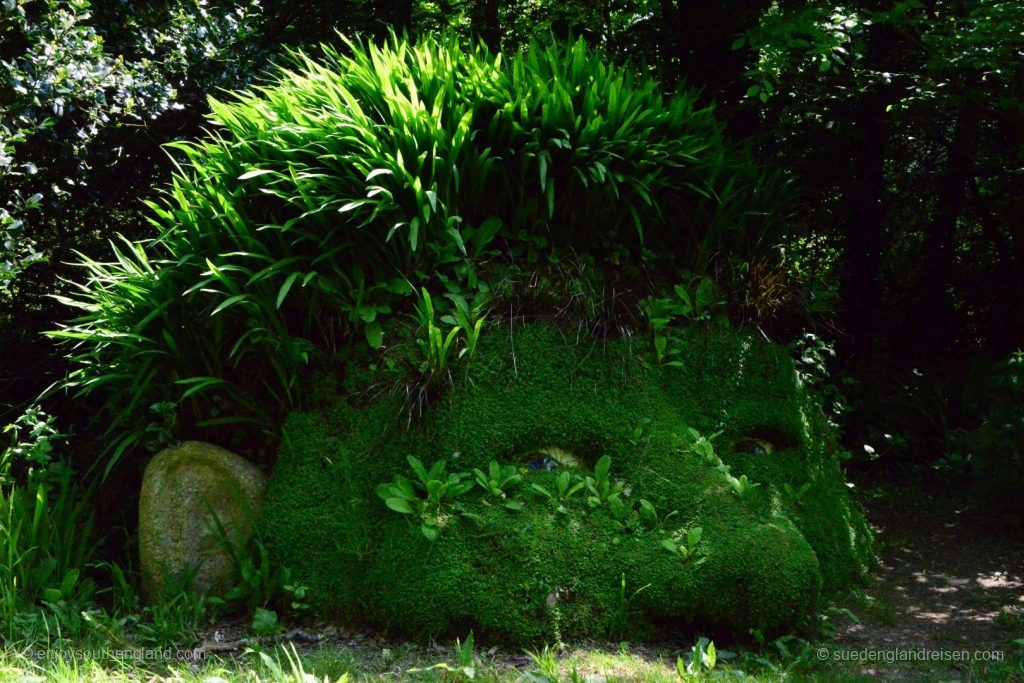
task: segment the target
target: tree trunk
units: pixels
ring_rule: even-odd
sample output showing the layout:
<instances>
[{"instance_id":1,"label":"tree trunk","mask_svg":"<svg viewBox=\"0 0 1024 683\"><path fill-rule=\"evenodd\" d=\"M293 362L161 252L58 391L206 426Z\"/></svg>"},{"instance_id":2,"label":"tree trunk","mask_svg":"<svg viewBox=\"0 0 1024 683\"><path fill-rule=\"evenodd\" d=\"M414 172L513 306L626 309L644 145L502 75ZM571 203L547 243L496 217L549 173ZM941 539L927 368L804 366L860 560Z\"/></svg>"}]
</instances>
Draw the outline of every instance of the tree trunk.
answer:
<instances>
[{"instance_id":1,"label":"tree trunk","mask_svg":"<svg viewBox=\"0 0 1024 683\"><path fill-rule=\"evenodd\" d=\"M958 346L956 337L963 327L957 324L953 300L948 290L955 285L954 270L954 254L958 225L965 207L970 178L973 174L971 152L977 120L976 109L968 101L960 111L956 119L951 139L947 149L946 166L937 186L935 212L925 237L922 265L922 304L920 310L922 314L917 326L922 334L922 343L933 352L949 351L951 346Z\"/></svg>"},{"instance_id":2,"label":"tree trunk","mask_svg":"<svg viewBox=\"0 0 1024 683\"><path fill-rule=\"evenodd\" d=\"M885 116L886 98L877 96L863 99L853 120L852 152L849 170L850 185L845 197L845 216L848 223L843 232L845 270L841 278L842 326L846 334L851 358L860 355L876 344L879 334L878 321L881 299L880 275L885 241L886 207L885 198L885 163L889 132Z\"/></svg>"},{"instance_id":3,"label":"tree trunk","mask_svg":"<svg viewBox=\"0 0 1024 683\"><path fill-rule=\"evenodd\" d=\"M690 86L701 89L705 103L716 102L721 116L728 126L733 137L744 138L753 134L758 126L756 111L749 108L739 108L746 90L744 75L757 56L750 48L733 49L732 45L739 36L758 25L761 15L771 4L769 0L661 0L661 36L659 42L662 54L663 79L671 85L684 81Z\"/></svg>"},{"instance_id":4,"label":"tree trunk","mask_svg":"<svg viewBox=\"0 0 1024 683\"><path fill-rule=\"evenodd\" d=\"M499 5L497 0L475 0L472 5L471 14L471 28L474 34L485 42L491 50L499 50L502 34L499 16Z\"/></svg>"}]
</instances>

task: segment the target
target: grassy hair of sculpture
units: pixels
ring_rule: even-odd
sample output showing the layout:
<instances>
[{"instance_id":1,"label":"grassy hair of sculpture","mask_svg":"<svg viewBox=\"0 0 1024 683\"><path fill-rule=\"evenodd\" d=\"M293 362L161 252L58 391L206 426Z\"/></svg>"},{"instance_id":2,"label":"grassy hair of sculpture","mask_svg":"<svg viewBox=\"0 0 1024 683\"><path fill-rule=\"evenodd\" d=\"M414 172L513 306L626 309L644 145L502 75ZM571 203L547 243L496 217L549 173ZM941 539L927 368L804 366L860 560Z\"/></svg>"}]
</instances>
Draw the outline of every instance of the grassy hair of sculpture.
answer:
<instances>
[{"instance_id":1,"label":"grassy hair of sculpture","mask_svg":"<svg viewBox=\"0 0 1024 683\"><path fill-rule=\"evenodd\" d=\"M83 395L97 392L109 417L108 472L122 455L146 444L151 405L173 406L175 429L194 438L230 445L237 439L256 456L284 416L301 404L298 388L311 359L346 352L364 341L379 348L397 314L407 313L418 287L454 281L468 294L498 285L501 275L484 271L504 261L491 255L508 252L516 262L550 258L551 245L592 256L607 255L617 263L657 253L668 274L682 267L702 273L718 253L741 255L773 241L786 224L786 181L780 173L753 161L749 149L732 144L694 90L665 95L655 79L606 63L583 44L534 44L519 53L500 55L451 37L393 38L378 46L350 42L344 53L326 47L318 59L297 53L286 67L272 69L263 86L211 101L210 135L199 141L171 143L180 170L149 205L155 238L138 242L115 240L108 263L82 256L83 280L60 298L77 316L51 335L68 343L71 373L59 387Z\"/></svg>"}]
</instances>

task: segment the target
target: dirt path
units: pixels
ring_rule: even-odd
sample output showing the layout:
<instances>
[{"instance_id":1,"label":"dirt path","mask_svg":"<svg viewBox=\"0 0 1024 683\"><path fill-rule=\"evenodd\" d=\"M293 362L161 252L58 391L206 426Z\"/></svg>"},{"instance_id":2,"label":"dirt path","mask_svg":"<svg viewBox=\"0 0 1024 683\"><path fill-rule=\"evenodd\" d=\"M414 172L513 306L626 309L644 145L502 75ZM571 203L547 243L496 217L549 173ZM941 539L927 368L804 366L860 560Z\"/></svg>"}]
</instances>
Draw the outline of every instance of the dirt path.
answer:
<instances>
[{"instance_id":1,"label":"dirt path","mask_svg":"<svg viewBox=\"0 0 1024 683\"><path fill-rule=\"evenodd\" d=\"M905 680L1024 680L1024 673L1018 665L1021 647L1015 640L1024 638L1024 530L1003 527L1000 520L986 517L982 508L938 494L909 491L903 487L889 491L882 489L866 502L868 514L878 534L881 564L875 572L875 584L865 591L864 603L852 610L861 617L861 624L845 623L836 636L842 652L862 658L840 667L867 676ZM953 659L968 655L972 662ZM1002 663L987 661L1002 657ZM874 656L876 661L862 659Z\"/></svg>"}]
</instances>

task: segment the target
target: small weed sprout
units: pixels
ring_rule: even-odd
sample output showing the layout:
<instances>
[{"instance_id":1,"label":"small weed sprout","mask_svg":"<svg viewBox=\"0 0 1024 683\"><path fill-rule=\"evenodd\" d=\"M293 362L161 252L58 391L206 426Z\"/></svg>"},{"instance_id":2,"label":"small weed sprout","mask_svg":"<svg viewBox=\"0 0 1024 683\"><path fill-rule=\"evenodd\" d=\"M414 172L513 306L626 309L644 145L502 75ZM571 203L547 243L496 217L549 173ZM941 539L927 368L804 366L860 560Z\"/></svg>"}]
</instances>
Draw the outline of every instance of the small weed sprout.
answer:
<instances>
[{"instance_id":1,"label":"small weed sprout","mask_svg":"<svg viewBox=\"0 0 1024 683\"><path fill-rule=\"evenodd\" d=\"M573 475L568 471L562 471L555 480L556 490L554 494L539 484L531 484L530 490L544 498L554 505L558 513L565 515L568 511L565 505L585 488L586 484L582 478Z\"/></svg>"},{"instance_id":2,"label":"small weed sprout","mask_svg":"<svg viewBox=\"0 0 1024 683\"><path fill-rule=\"evenodd\" d=\"M718 654L714 642L703 636L694 644L686 661L681 657L677 658L676 666L679 677L685 680L691 676L714 670L718 659Z\"/></svg>"},{"instance_id":3,"label":"small weed sprout","mask_svg":"<svg viewBox=\"0 0 1024 683\"><path fill-rule=\"evenodd\" d=\"M610 456L604 455L595 463L594 475L585 477L585 483L588 493L587 502L590 507L594 508L604 505L615 506L622 503L620 499L623 493L624 485L623 481L613 481L610 476L611 462Z\"/></svg>"},{"instance_id":4,"label":"small weed sprout","mask_svg":"<svg viewBox=\"0 0 1024 683\"><path fill-rule=\"evenodd\" d=\"M755 488L760 486L760 484L750 481L746 475L742 475L738 478L728 475L728 481L734 493L740 498L750 495Z\"/></svg>"},{"instance_id":5,"label":"small weed sprout","mask_svg":"<svg viewBox=\"0 0 1024 683\"><path fill-rule=\"evenodd\" d=\"M702 538L703 532L702 527L691 527L693 528L680 530L673 538L669 538L662 540L661 545L665 550L678 555L685 561L693 561L697 553L697 547ZM704 562L707 558L700 558L694 562L694 566L698 566Z\"/></svg>"},{"instance_id":6,"label":"small weed sprout","mask_svg":"<svg viewBox=\"0 0 1024 683\"><path fill-rule=\"evenodd\" d=\"M793 503L798 505L802 504L804 498L811 487L811 482L807 482L797 488L788 483L783 484L783 489L786 495Z\"/></svg>"}]
</instances>

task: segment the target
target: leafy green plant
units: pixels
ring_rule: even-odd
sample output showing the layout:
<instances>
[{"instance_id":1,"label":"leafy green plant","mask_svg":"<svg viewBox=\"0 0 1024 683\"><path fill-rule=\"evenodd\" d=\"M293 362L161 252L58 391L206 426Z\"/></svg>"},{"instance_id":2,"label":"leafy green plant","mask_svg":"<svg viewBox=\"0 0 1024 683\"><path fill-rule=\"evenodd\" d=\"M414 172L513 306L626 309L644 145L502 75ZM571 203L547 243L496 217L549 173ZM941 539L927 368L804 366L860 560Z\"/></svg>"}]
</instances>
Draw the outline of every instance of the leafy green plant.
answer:
<instances>
[{"instance_id":1,"label":"leafy green plant","mask_svg":"<svg viewBox=\"0 0 1024 683\"><path fill-rule=\"evenodd\" d=\"M608 508L613 518L619 525L622 530L627 532L633 530L637 527L639 520L638 512L632 502L624 499L617 495L608 500Z\"/></svg>"},{"instance_id":2,"label":"leafy green plant","mask_svg":"<svg viewBox=\"0 0 1024 683\"><path fill-rule=\"evenodd\" d=\"M760 486L760 483L751 482L745 474L738 477L727 475L729 483L734 493L739 497L744 497L750 494L755 488Z\"/></svg>"},{"instance_id":3,"label":"leafy green plant","mask_svg":"<svg viewBox=\"0 0 1024 683\"><path fill-rule=\"evenodd\" d=\"M260 607L253 611L250 627L251 631L258 636L269 636L274 635L280 631L280 625L277 614L275 611Z\"/></svg>"},{"instance_id":4,"label":"leafy green plant","mask_svg":"<svg viewBox=\"0 0 1024 683\"><path fill-rule=\"evenodd\" d=\"M91 578L83 577L76 568L61 578L56 576L49 587L44 588L36 605L27 605L14 615L14 623L22 639L27 643L39 641L79 641L91 630L90 617L95 608L93 601L95 590L95 585Z\"/></svg>"},{"instance_id":5,"label":"leafy green plant","mask_svg":"<svg viewBox=\"0 0 1024 683\"><path fill-rule=\"evenodd\" d=\"M528 680L538 683L557 683L561 680L556 648L546 644L542 649L530 651L526 653L534 669L526 674Z\"/></svg>"},{"instance_id":6,"label":"leafy green plant","mask_svg":"<svg viewBox=\"0 0 1024 683\"><path fill-rule=\"evenodd\" d=\"M680 446L684 451L701 457L708 466L715 467L721 466L722 462L715 450L713 441L722 434L721 430L707 436L703 435L697 430L693 428L687 428L686 433L680 440Z\"/></svg>"},{"instance_id":7,"label":"leafy green plant","mask_svg":"<svg viewBox=\"0 0 1024 683\"><path fill-rule=\"evenodd\" d=\"M567 470L561 471L555 479L555 488L553 492L540 484L531 484L531 490L554 505L557 513L564 514L568 513L567 503L581 493L586 494L585 501L590 508L606 507L613 518L625 532L633 530L641 524L657 523L657 514L652 504L644 499L641 512L625 495L625 483L611 479L611 458L605 454L595 464L593 475L580 476L572 474Z\"/></svg>"},{"instance_id":8,"label":"leafy green plant","mask_svg":"<svg viewBox=\"0 0 1024 683\"><path fill-rule=\"evenodd\" d=\"M476 303L471 305L464 297L453 294L446 294L447 298L451 301L454 306L453 313L441 317L441 321L460 329L464 336L464 344L459 353L459 357L471 360L475 354L477 345L486 317L481 311L483 303Z\"/></svg>"},{"instance_id":9,"label":"leafy green plant","mask_svg":"<svg viewBox=\"0 0 1024 683\"><path fill-rule=\"evenodd\" d=\"M251 539L247 551L239 552L232 550L237 583L222 596L212 596L207 599L208 604L215 609L222 607L243 606L253 617L253 629L257 632L264 626L270 624L272 618L276 624L277 612L272 608L279 608L289 612L302 612L310 607L305 601L307 587L292 580L290 568L274 566L264 545L258 535Z\"/></svg>"},{"instance_id":10,"label":"leafy green plant","mask_svg":"<svg viewBox=\"0 0 1024 683\"><path fill-rule=\"evenodd\" d=\"M786 670L792 670L815 661L815 657L820 656L817 651L807 639L795 634L789 633L778 637L771 641L771 645L776 651Z\"/></svg>"},{"instance_id":11,"label":"leafy green plant","mask_svg":"<svg viewBox=\"0 0 1024 683\"><path fill-rule=\"evenodd\" d=\"M258 652L259 657L269 676L268 680L274 683L348 683L350 677L347 673L333 680L326 676L320 681L315 676L305 671L302 660L293 644L289 644L289 648L282 647L273 657L265 652ZM253 681L257 683L262 683L263 678L251 671L250 674ZM284 651L285 660L282 664L279 651Z\"/></svg>"},{"instance_id":12,"label":"leafy green plant","mask_svg":"<svg viewBox=\"0 0 1024 683\"><path fill-rule=\"evenodd\" d=\"M638 504L637 511L639 522L645 527L650 530L658 530L663 528L666 523L678 514L678 510L673 510L663 516L659 516L656 507L649 501L645 499L640 499Z\"/></svg>"},{"instance_id":13,"label":"leafy green plant","mask_svg":"<svg viewBox=\"0 0 1024 683\"><path fill-rule=\"evenodd\" d=\"M55 425L55 417L47 414L36 404L27 408L15 421L4 428L3 433L8 435L9 443L0 454L0 485L14 483L16 470L24 470L24 476L31 480L44 476L53 464L54 450L64 435L59 433Z\"/></svg>"},{"instance_id":14,"label":"leafy green plant","mask_svg":"<svg viewBox=\"0 0 1024 683\"><path fill-rule=\"evenodd\" d=\"M585 489L586 484L585 480L577 475L573 475L567 470L562 470L555 479L555 489L553 493L540 484L531 484L531 490L556 506L556 511L563 514L567 513L566 503L579 494Z\"/></svg>"},{"instance_id":15,"label":"leafy green plant","mask_svg":"<svg viewBox=\"0 0 1024 683\"><path fill-rule=\"evenodd\" d=\"M612 616L609 622L609 637L616 637L624 632L628 624L630 613L630 604L634 598L648 588L650 584L645 585L638 588L629 593L627 590L626 577L624 573L621 576L617 603L614 608Z\"/></svg>"},{"instance_id":16,"label":"leafy green plant","mask_svg":"<svg viewBox=\"0 0 1024 683\"><path fill-rule=\"evenodd\" d=\"M684 351L681 342L673 333L681 323L686 324L710 321L715 308L723 306L724 302L716 298L713 281L708 276L697 276L690 279L688 285L676 284L673 289L674 296L658 297L651 297L641 302L640 306L646 317L652 334L655 357L655 362L659 364Z\"/></svg>"},{"instance_id":17,"label":"leafy green plant","mask_svg":"<svg viewBox=\"0 0 1024 683\"><path fill-rule=\"evenodd\" d=\"M702 636L693 646L685 662L682 657L677 658L676 668L679 676L684 679L689 675L695 675L714 670L718 660L718 654L714 642Z\"/></svg>"},{"instance_id":18,"label":"leafy green plant","mask_svg":"<svg viewBox=\"0 0 1024 683\"><path fill-rule=\"evenodd\" d=\"M122 247L112 246L114 262L102 263L84 257L81 264L88 274L87 283L74 285L79 295L59 299L83 312L81 316L51 335L72 344L71 360L81 368L72 372L62 387L83 396L100 387L120 386L120 395L111 399L113 406L106 434L113 436L104 474L108 473L127 450L172 440L178 434L165 431L192 425L202 428L247 425L257 430L268 429L293 405L299 368L308 360L308 344L301 339L283 338L283 323L254 305L255 290L244 292L211 262L197 275L196 290L216 291L218 284L236 293L230 304L255 311L245 335L228 343L225 326L214 324L198 339L181 338L182 330L193 330L204 321L183 305L188 293L174 290L170 278L159 269L173 267L170 261L153 261L141 244L125 242ZM172 424L161 418L161 437L154 442L149 406L158 406L160 415L166 415L170 404L178 408L177 418ZM274 346L274 353L258 360L248 355L252 350L268 344ZM85 370L85 366L102 358L111 365ZM233 376L229 368L248 366L245 376ZM263 385L264 400L253 401ZM152 301L163 301L162 305L151 309ZM180 374L179 369L189 369L190 375Z\"/></svg>"},{"instance_id":19,"label":"leafy green plant","mask_svg":"<svg viewBox=\"0 0 1024 683\"><path fill-rule=\"evenodd\" d=\"M420 673L428 671L443 671L453 680L471 680L475 679L479 665L479 661L475 652L474 637L471 631L464 642L456 640L455 648L456 661L454 665L444 662L438 663L424 669L418 668L410 668L409 673Z\"/></svg>"},{"instance_id":20,"label":"leafy green plant","mask_svg":"<svg viewBox=\"0 0 1024 683\"><path fill-rule=\"evenodd\" d=\"M584 481L588 492L587 503L592 507L598 507L602 505L617 506L622 506L621 496L625 485L623 481L612 481L611 476L611 457L605 454L595 464L593 476L587 476Z\"/></svg>"},{"instance_id":21,"label":"leafy green plant","mask_svg":"<svg viewBox=\"0 0 1024 683\"><path fill-rule=\"evenodd\" d=\"M508 499L509 494L521 483L522 478L514 465L501 466L494 460L489 463L487 473L475 467L474 472L476 482L487 494L504 500ZM513 504L518 507L520 505L514 501L507 501L506 506Z\"/></svg>"},{"instance_id":22,"label":"leafy green plant","mask_svg":"<svg viewBox=\"0 0 1024 683\"><path fill-rule=\"evenodd\" d=\"M232 557L235 583L225 594L206 597L205 602L213 621L221 609L244 608L251 616L250 629L259 636L271 635L279 630L278 609L288 612L296 612L308 609L308 605L305 601L306 587L292 580L290 568L273 564L266 548L258 533L252 535L244 547L238 547L214 510L208 506L209 528L213 536L221 546ZM238 497L237 502L242 506L251 524L256 525L247 501Z\"/></svg>"},{"instance_id":23,"label":"leafy green plant","mask_svg":"<svg viewBox=\"0 0 1024 683\"><path fill-rule=\"evenodd\" d=\"M434 402L444 387L453 383L452 373L456 360L462 361L464 367L473 357L485 320L478 305L471 306L463 296L448 293L446 297L454 308L451 312L438 316L434 300L426 288L421 288L413 316L418 328L413 341L417 350L412 359L386 357L385 362L389 369L398 371L397 393L404 395L403 410L407 412L410 423L415 415L422 415L428 406ZM404 371L399 369L404 359L406 367Z\"/></svg>"},{"instance_id":24,"label":"leafy green plant","mask_svg":"<svg viewBox=\"0 0 1024 683\"><path fill-rule=\"evenodd\" d=\"M471 490L475 484L470 481L464 481L469 475L465 473L445 473L446 464L442 461L435 462L428 471L421 462L413 456L407 456L407 460L417 479L415 481L401 475L396 475L391 483L380 484L377 488L377 494L389 508L401 514L410 515L421 521L421 531L428 540L433 541L438 538L440 529L445 525L451 510L455 508L456 499Z\"/></svg>"},{"instance_id":25,"label":"leafy green plant","mask_svg":"<svg viewBox=\"0 0 1024 683\"><path fill-rule=\"evenodd\" d=\"M694 559L697 553L697 547L702 538L703 532L702 527L692 527L692 528L680 530L672 538L668 538L661 541L661 546L667 551L678 555L685 561L689 561ZM704 562L706 558L701 558L694 563L699 564Z\"/></svg>"},{"instance_id":26,"label":"leafy green plant","mask_svg":"<svg viewBox=\"0 0 1024 683\"><path fill-rule=\"evenodd\" d=\"M435 321L435 309L430 295L425 288L421 290L421 299L416 308L416 316L423 334L416 342L422 353L422 362L419 369L427 378L439 378L447 376L450 383L450 366L462 327L458 325L452 325L445 334Z\"/></svg>"},{"instance_id":27,"label":"leafy green plant","mask_svg":"<svg viewBox=\"0 0 1024 683\"><path fill-rule=\"evenodd\" d=\"M672 339L672 323L674 314L679 310L679 304L671 298L652 298L641 304L642 309L647 317L653 339L656 363L662 363L667 357L679 353L679 349L669 349L669 343Z\"/></svg>"},{"instance_id":28,"label":"leafy green plant","mask_svg":"<svg viewBox=\"0 0 1024 683\"><path fill-rule=\"evenodd\" d=\"M699 322L711 320L712 314L716 307L722 306L725 302L716 295L714 283L709 276L697 276L690 278L688 285L678 284L674 285L673 290L682 305L679 313L690 322Z\"/></svg>"},{"instance_id":29,"label":"leafy green plant","mask_svg":"<svg viewBox=\"0 0 1024 683\"><path fill-rule=\"evenodd\" d=\"M93 519L89 488L84 491L73 484L73 472L64 468L49 476L37 478L25 484L6 485L0 488L0 623L8 641L31 640L49 633L81 634L85 627L80 614L89 606L95 587L92 580L85 577L85 571L94 557L99 542L92 534Z\"/></svg>"},{"instance_id":30,"label":"leafy green plant","mask_svg":"<svg viewBox=\"0 0 1024 683\"><path fill-rule=\"evenodd\" d=\"M844 386L848 387L856 381L852 378L847 378L841 383L832 378L830 365L836 359L836 352L833 344L813 333L805 333L789 345L796 361L795 368L800 379L820 397L826 415L832 424L838 427L842 418L850 409L844 393Z\"/></svg>"},{"instance_id":31,"label":"leafy green plant","mask_svg":"<svg viewBox=\"0 0 1024 683\"><path fill-rule=\"evenodd\" d=\"M474 644L473 634L471 631L464 642L460 642L457 638L455 647L457 662L461 671L469 678L474 678L476 669L477 661Z\"/></svg>"},{"instance_id":32,"label":"leafy green plant","mask_svg":"<svg viewBox=\"0 0 1024 683\"><path fill-rule=\"evenodd\" d=\"M169 643L180 645L188 645L198 641L200 627L211 615L208 601L194 589L194 572L185 572L179 575L167 577L164 593L152 604L145 607L138 621L137 630L141 642L151 645L164 647Z\"/></svg>"},{"instance_id":33,"label":"leafy green plant","mask_svg":"<svg viewBox=\"0 0 1024 683\"><path fill-rule=\"evenodd\" d=\"M556 480L557 501L564 502L573 497L584 488L585 482L577 477L575 478L568 472L566 471L559 474Z\"/></svg>"}]
</instances>

